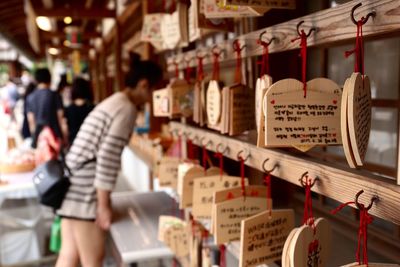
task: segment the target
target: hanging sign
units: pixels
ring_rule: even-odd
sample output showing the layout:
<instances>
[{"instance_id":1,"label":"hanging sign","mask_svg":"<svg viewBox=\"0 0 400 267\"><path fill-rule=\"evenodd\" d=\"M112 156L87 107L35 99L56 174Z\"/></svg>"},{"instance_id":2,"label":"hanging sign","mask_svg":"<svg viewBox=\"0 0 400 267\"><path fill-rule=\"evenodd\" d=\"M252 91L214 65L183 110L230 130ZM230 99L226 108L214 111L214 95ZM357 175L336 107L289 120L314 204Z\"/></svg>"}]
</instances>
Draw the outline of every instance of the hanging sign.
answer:
<instances>
[{"instance_id":1,"label":"hanging sign","mask_svg":"<svg viewBox=\"0 0 400 267\"><path fill-rule=\"evenodd\" d=\"M246 6L228 5L224 5L222 0L203 0L204 2L205 14L206 18L218 18L241 17L248 17L261 16L269 10L269 8L261 7L250 7Z\"/></svg>"},{"instance_id":2,"label":"hanging sign","mask_svg":"<svg viewBox=\"0 0 400 267\"><path fill-rule=\"evenodd\" d=\"M176 256L176 257L181 258L189 255L189 232L187 228L186 222L183 222L180 224L173 225L166 229L164 233L164 241L165 245L169 247L171 250Z\"/></svg>"},{"instance_id":3,"label":"hanging sign","mask_svg":"<svg viewBox=\"0 0 400 267\"><path fill-rule=\"evenodd\" d=\"M240 239L240 222L244 219L250 217L267 209L268 205L271 205L271 200L266 197L266 186L246 186L243 191L243 187L238 187L214 192L214 196L212 208L212 218L211 229L215 239L216 244L221 244Z\"/></svg>"},{"instance_id":4,"label":"hanging sign","mask_svg":"<svg viewBox=\"0 0 400 267\"><path fill-rule=\"evenodd\" d=\"M346 81L344 90L346 93L344 100L342 96L342 101L346 101L347 110L342 110L342 119L347 114L347 118L343 121L347 121L348 137L350 142L346 142L342 145L346 146L345 151L346 157L350 166L354 168L356 163L357 166L362 166L367 151L371 126L371 104L372 106L370 83L368 76L363 76L359 73L353 73L350 78Z\"/></svg>"},{"instance_id":5,"label":"hanging sign","mask_svg":"<svg viewBox=\"0 0 400 267\"><path fill-rule=\"evenodd\" d=\"M318 218L315 222L313 227L307 224L302 226L297 229L292 238L289 245L288 255L290 262L290 266L303 267L314 266L323 267L328 265L331 246L331 227L329 221L323 218Z\"/></svg>"},{"instance_id":6,"label":"hanging sign","mask_svg":"<svg viewBox=\"0 0 400 267\"><path fill-rule=\"evenodd\" d=\"M256 84L256 90L255 111L257 131L257 146L260 147L264 147L265 145L265 117L266 119L265 112L265 104L264 97L267 91L272 84L272 77L268 75L263 75L262 77L257 79Z\"/></svg>"},{"instance_id":7,"label":"hanging sign","mask_svg":"<svg viewBox=\"0 0 400 267\"><path fill-rule=\"evenodd\" d=\"M206 100L207 120L210 125L217 125L219 122L221 114L221 102L222 100L221 95L221 91L219 87L218 82L214 80L211 80L208 87L207 92Z\"/></svg>"},{"instance_id":8,"label":"hanging sign","mask_svg":"<svg viewBox=\"0 0 400 267\"><path fill-rule=\"evenodd\" d=\"M193 194L193 185L195 179L204 177L209 176L213 176L219 174L219 168L213 167L209 168L205 173L204 168L199 165L194 165L183 174L182 176L178 175L178 193L180 197L179 205L180 209L187 208L192 206Z\"/></svg>"},{"instance_id":9,"label":"hanging sign","mask_svg":"<svg viewBox=\"0 0 400 267\"><path fill-rule=\"evenodd\" d=\"M213 200L213 196L214 192L239 186L241 181L241 177L231 176L224 176L217 175L213 176L195 179L193 183L193 203L192 214L196 220L203 219L210 219ZM245 184L248 185L248 180L249 179L245 178Z\"/></svg>"},{"instance_id":10,"label":"hanging sign","mask_svg":"<svg viewBox=\"0 0 400 267\"><path fill-rule=\"evenodd\" d=\"M177 188L178 168L178 167L180 163L180 158L174 157L163 157L160 161L158 169L158 175L159 183L160 187L166 187Z\"/></svg>"},{"instance_id":11,"label":"hanging sign","mask_svg":"<svg viewBox=\"0 0 400 267\"><path fill-rule=\"evenodd\" d=\"M153 14L146 14L143 19L143 23L141 33L141 41L145 42L149 42L159 51L163 50L163 37L161 31L161 27L164 14L159 13L155 13Z\"/></svg>"},{"instance_id":12,"label":"hanging sign","mask_svg":"<svg viewBox=\"0 0 400 267\"><path fill-rule=\"evenodd\" d=\"M269 8L280 9L295 9L296 7L296 1L294 0L223 0L224 5L236 5L241 6L260 7Z\"/></svg>"},{"instance_id":13,"label":"hanging sign","mask_svg":"<svg viewBox=\"0 0 400 267\"><path fill-rule=\"evenodd\" d=\"M294 211L289 209L285 210L279 210L265 211L244 220L241 223L240 253L239 260L239 267L251 267L269 263L280 260L281 259L283 247L289 234L294 227Z\"/></svg>"},{"instance_id":14,"label":"hanging sign","mask_svg":"<svg viewBox=\"0 0 400 267\"><path fill-rule=\"evenodd\" d=\"M271 147L304 146L310 148L316 145L334 145L341 144L340 115L341 90L337 84L330 80L325 78L318 78L307 82L307 97L303 96L303 83L294 79L285 79L274 83L266 93L266 130L265 143L267 147Z\"/></svg>"},{"instance_id":15,"label":"hanging sign","mask_svg":"<svg viewBox=\"0 0 400 267\"><path fill-rule=\"evenodd\" d=\"M248 99L254 99L254 91L247 87L243 85L238 85L229 88L229 109L227 114L229 115L229 136L240 134L248 130L254 129L255 127L254 108L255 110L254 102Z\"/></svg>"}]
</instances>

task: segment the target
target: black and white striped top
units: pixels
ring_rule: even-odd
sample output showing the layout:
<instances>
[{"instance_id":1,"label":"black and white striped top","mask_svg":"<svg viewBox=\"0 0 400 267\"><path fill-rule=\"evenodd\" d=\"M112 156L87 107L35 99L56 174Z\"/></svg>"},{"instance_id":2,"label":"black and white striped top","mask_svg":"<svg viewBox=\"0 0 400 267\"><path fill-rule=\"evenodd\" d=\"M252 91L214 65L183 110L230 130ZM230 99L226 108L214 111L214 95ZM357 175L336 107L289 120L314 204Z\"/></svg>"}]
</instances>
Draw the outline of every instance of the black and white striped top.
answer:
<instances>
[{"instance_id":1,"label":"black and white striped top","mask_svg":"<svg viewBox=\"0 0 400 267\"><path fill-rule=\"evenodd\" d=\"M67 164L72 171L73 175L70 179L71 185L61 207L57 213L62 216L81 219L95 219L96 215L96 189L99 188L105 190L111 191L115 184L118 173L120 169L121 155L123 148L128 142L134 126L136 115L136 109L124 93L116 93L100 103L87 117L81 127L66 158ZM91 161L83 166L85 162Z\"/></svg>"}]
</instances>

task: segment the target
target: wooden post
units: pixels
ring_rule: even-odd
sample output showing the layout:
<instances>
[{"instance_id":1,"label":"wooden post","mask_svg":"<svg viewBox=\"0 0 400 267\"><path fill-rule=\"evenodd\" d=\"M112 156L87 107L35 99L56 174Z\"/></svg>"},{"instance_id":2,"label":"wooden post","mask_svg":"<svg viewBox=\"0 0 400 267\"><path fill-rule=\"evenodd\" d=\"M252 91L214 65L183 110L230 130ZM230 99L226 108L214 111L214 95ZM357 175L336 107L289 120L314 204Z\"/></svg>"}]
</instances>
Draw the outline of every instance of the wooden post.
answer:
<instances>
[{"instance_id":1,"label":"wooden post","mask_svg":"<svg viewBox=\"0 0 400 267\"><path fill-rule=\"evenodd\" d=\"M114 45L115 67L115 86L114 91L120 91L124 89L123 73L122 66L122 33L121 35L122 30L122 26L116 16L115 18L115 30L116 28L115 36ZM115 1L116 5L117 5L118 5L118 1ZM116 6L116 10L118 10L118 7Z\"/></svg>"}]
</instances>

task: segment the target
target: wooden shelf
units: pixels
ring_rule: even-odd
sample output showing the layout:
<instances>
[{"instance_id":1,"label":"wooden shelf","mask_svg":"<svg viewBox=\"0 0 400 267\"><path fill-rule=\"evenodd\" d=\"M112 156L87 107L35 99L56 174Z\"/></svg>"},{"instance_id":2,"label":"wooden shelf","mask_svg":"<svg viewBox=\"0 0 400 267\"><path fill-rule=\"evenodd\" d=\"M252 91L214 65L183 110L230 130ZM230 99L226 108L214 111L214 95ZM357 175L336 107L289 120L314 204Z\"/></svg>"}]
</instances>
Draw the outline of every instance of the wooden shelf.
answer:
<instances>
[{"instance_id":1,"label":"wooden shelf","mask_svg":"<svg viewBox=\"0 0 400 267\"><path fill-rule=\"evenodd\" d=\"M237 37L240 41L242 45L246 44L246 48L242 51L242 57L260 56L264 49L256 43L261 32L266 31L266 34L262 37L268 40L273 37L278 39L269 46L269 52L272 53L280 52L299 48L299 42L292 42L292 40L298 37L296 29L298 22L305 20L301 28L307 32L312 27L318 28L316 32L312 34L308 40L308 46L330 45L355 38L356 34L356 27L351 21L350 16L352 7L359 3L359 0L355 0L341 5L291 20L286 22L262 29ZM397 0L375 0L373 1L363 1L363 5L356 10L355 17L358 18L365 16L372 11L376 12L375 18L369 20L363 27L363 33L364 37L380 36L395 33L400 31L400 2ZM218 47L225 50L222 56L221 62L236 60L232 47L232 39L221 43L217 43ZM212 55L209 50L213 47L206 49L198 49L208 54L203 61L204 65L212 64ZM192 58L196 56L196 49L185 53L180 53L178 58ZM168 72L174 72L176 68L174 64L168 64ZM181 70L185 68L186 64L185 60L181 60L179 67ZM195 59L190 63L192 67L197 66L197 61ZM174 61L176 57L172 56L167 59L169 63Z\"/></svg>"},{"instance_id":2,"label":"wooden shelf","mask_svg":"<svg viewBox=\"0 0 400 267\"><path fill-rule=\"evenodd\" d=\"M374 204L370 211L371 214L394 223L400 226L400 214L398 211L400 195L400 186L396 185L395 181L391 181L362 170L355 170L343 167L314 158L303 158L292 155L284 150L260 148L253 144L247 141L222 135L212 131L191 126L176 122L170 122L171 131L175 131L182 135L191 138L193 143L200 146L209 143L207 150L216 151L216 147L221 143L223 148L229 147L224 156L236 160L239 152L242 151L242 157L249 153L250 157L244 162L248 166L263 171L262 165L266 159L270 159L265 164L265 168L272 169L275 164L279 164L279 168L276 168L271 174L289 182L300 186L299 180L303 173L308 171L311 178L319 177L320 181L315 184L312 191L343 203L354 200L355 194L363 188L364 192L360 197L360 202L368 204L373 196L379 196L379 201Z\"/></svg>"}]
</instances>

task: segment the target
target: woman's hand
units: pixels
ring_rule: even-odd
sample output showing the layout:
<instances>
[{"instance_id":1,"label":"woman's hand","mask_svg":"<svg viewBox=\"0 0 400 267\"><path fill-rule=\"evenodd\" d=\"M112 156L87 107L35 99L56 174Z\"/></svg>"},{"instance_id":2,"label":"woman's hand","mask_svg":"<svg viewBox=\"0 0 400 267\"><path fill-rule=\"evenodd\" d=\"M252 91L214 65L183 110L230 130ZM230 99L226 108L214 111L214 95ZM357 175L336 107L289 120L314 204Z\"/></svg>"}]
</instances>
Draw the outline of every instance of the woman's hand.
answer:
<instances>
[{"instance_id":1,"label":"woman's hand","mask_svg":"<svg viewBox=\"0 0 400 267\"><path fill-rule=\"evenodd\" d=\"M106 231L109 230L111 224L112 218L112 209L107 205L101 205L103 206L98 206L97 210L96 219L96 224L102 229Z\"/></svg>"}]
</instances>

